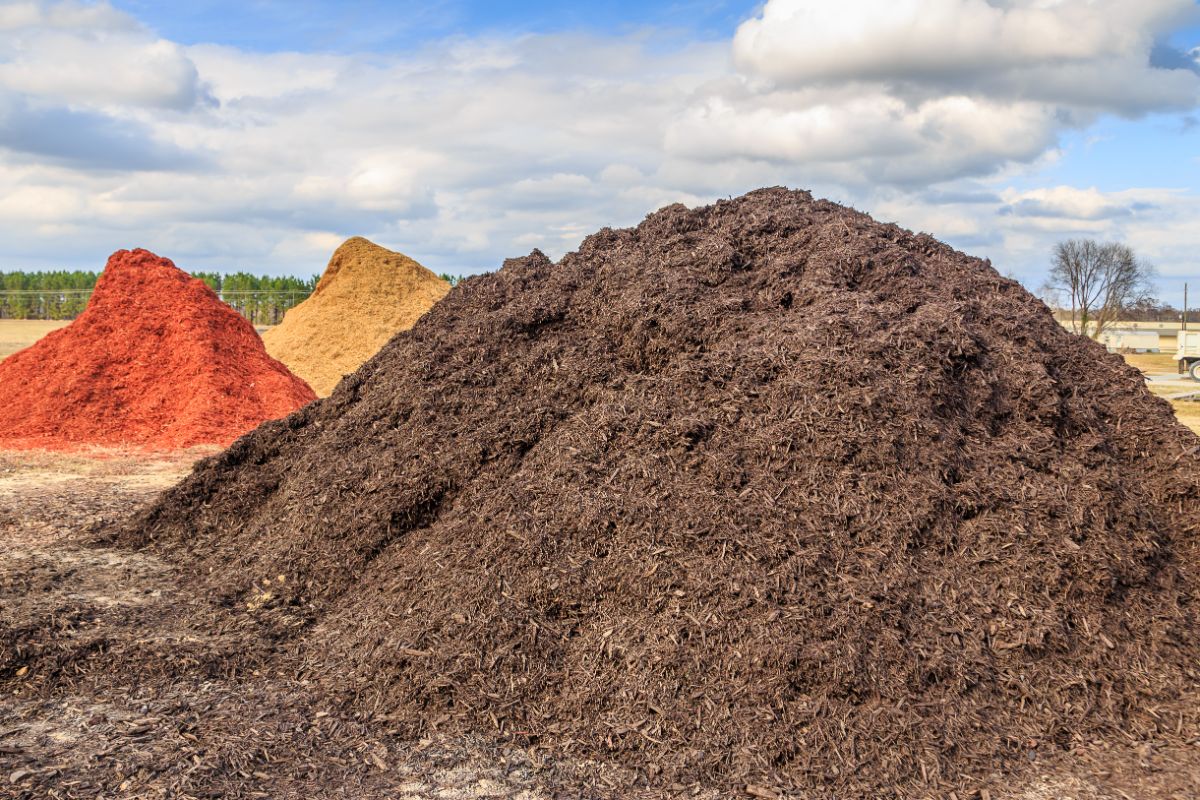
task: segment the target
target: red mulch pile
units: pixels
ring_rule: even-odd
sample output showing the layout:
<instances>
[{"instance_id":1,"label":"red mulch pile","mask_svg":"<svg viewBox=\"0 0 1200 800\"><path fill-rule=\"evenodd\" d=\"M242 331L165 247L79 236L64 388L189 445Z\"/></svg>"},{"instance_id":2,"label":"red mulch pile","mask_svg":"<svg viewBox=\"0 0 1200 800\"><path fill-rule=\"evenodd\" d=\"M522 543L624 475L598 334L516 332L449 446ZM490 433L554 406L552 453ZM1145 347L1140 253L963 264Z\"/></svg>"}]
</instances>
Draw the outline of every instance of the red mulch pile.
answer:
<instances>
[{"instance_id":1,"label":"red mulch pile","mask_svg":"<svg viewBox=\"0 0 1200 800\"><path fill-rule=\"evenodd\" d=\"M846 798L944 796L1038 767L1049 754L1099 742L1185 743L1198 730L1200 442L1115 354L1063 330L1043 304L978 258L807 194L775 189L693 210L672 205L631 230L601 230L555 265L538 252L462 284L331 395L283 421L270 423L205 463L124 531L125 542L155 546L189 570L196 590L293 640L305 678L407 736L437 731L494 734L550 755L601 758L638 769L643 785L705 784Z\"/></svg>"},{"instance_id":2,"label":"red mulch pile","mask_svg":"<svg viewBox=\"0 0 1200 800\"><path fill-rule=\"evenodd\" d=\"M117 251L110 258L84 313L68 326L0 362L0 447L64 450L93 445L169 449L205 444L227 445L266 420L282 417L316 398L310 387L267 354L254 326L225 304L203 283L147 250Z\"/></svg>"}]
</instances>

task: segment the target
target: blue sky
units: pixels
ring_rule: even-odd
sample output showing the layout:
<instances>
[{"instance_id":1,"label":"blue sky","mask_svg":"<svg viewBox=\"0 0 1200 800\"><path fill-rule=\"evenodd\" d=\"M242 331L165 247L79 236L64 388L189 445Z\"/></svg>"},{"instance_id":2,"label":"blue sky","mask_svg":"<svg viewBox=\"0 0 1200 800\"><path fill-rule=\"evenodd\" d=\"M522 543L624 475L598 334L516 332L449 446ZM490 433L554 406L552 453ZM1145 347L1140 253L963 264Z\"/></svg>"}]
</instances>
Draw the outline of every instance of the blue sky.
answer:
<instances>
[{"instance_id":1,"label":"blue sky","mask_svg":"<svg viewBox=\"0 0 1200 800\"><path fill-rule=\"evenodd\" d=\"M340 240L362 234L446 273L478 273L537 246L556 258L604 225L628 225L668 202L700 204L769 184L806 188L986 257L1036 291L1056 240L1082 236L1127 241L1160 271L1160 295L1177 301L1184 279L1200 283L1194 252L1200 214L1200 11L1195 0L886 0L634 3L344 2L199 2L0 0L0 268L97 267L117 247L149 246L188 268L307 274L319 271Z\"/></svg>"},{"instance_id":2,"label":"blue sky","mask_svg":"<svg viewBox=\"0 0 1200 800\"><path fill-rule=\"evenodd\" d=\"M453 35L504 35L574 31L620 35L647 28L679 31L683 35L713 38L730 37L740 23L754 12L759 3L710 1L658 3L598 1L589 3L535 2L505 3L470 1L391 2L295 0L291 1L219 2L200 0L183 4L124 0L113 4L135 16L166 37L185 44L216 42L262 52L293 50L350 53L391 51L397 48L419 46L428 40Z\"/></svg>"}]
</instances>

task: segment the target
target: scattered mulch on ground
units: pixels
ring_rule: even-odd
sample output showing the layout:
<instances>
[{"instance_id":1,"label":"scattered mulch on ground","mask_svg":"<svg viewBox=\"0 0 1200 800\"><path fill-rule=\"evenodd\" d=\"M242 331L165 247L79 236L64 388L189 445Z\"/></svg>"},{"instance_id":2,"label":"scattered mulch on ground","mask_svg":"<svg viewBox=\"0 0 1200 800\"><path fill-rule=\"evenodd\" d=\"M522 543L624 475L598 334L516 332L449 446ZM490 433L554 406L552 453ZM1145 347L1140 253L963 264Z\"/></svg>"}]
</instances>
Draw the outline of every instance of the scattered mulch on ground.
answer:
<instances>
[{"instance_id":1,"label":"scattered mulch on ground","mask_svg":"<svg viewBox=\"0 0 1200 800\"><path fill-rule=\"evenodd\" d=\"M1064 331L1040 302L979 259L805 193L773 189L696 210L668 206L632 230L601 230L555 265L538 252L461 285L323 401L261 428L205 463L125 529L119 539L173 560L203 595L293 646L300 674L353 710L390 717L399 736L483 732L558 757L581 756L635 768L640 787L714 785L764 796L909 797L1003 789L1064 755L1119 746L1188 749L1197 733L1199 441L1117 356Z\"/></svg>"},{"instance_id":2,"label":"scattered mulch on ground","mask_svg":"<svg viewBox=\"0 0 1200 800\"><path fill-rule=\"evenodd\" d=\"M346 798L350 800L532 800L559 796L536 757L479 740L433 737L415 741L395 737L389 719L340 710L296 673L296 667L241 615L208 605L180 584L177 567L151 554L97 546L95 540L114 519L127 515L184 474L197 451L152 455L111 452L80 457L46 452L0 453L0 799L41 800L48 798Z\"/></svg>"},{"instance_id":3,"label":"scattered mulch on ground","mask_svg":"<svg viewBox=\"0 0 1200 800\"><path fill-rule=\"evenodd\" d=\"M316 398L308 386L267 354L253 326L223 302L202 282L179 270L171 261L140 249L112 254L85 311L74 322L0 362L0 448L76 449L90 445L131 446L165 450L207 444L226 445L267 419L282 417Z\"/></svg>"},{"instance_id":4,"label":"scattered mulch on ground","mask_svg":"<svg viewBox=\"0 0 1200 800\"><path fill-rule=\"evenodd\" d=\"M305 380L320 396L327 396L344 376L355 371L397 333L408 329L450 290L449 284L408 256L388 250L359 236L346 241L336 250L312 295L287 313L281 324L266 332L263 337L267 350Z\"/></svg>"},{"instance_id":5,"label":"scattered mulch on ground","mask_svg":"<svg viewBox=\"0 0 1200 800\"><path fill-rule=\"evenodd\" d=\"M111 797L348 798L355 800L536 800L553 797L717 800L731 793L710 788L647 788L645 778L630 770L560 761L544 748L503 745L491 737L439 735L414 740L396 726L392 715L332 704L322 686L299 675L297 648L277 648L242 610L210 606L199 615L188 610L206 604L179 581L179 568L149 553L111 549L94 542L111 520L131 512L180 475L195 452L150 457L116 453L80 458L42 452L0 455L0 611L0 798L22 800ZM1101 742L1070 752L1037 752L1023 781L1008 775L991 783L994 800L1114 800L1189 797L1200 782L1200 741ZM770 790L758 785L737 795L767 797ZM230 659L232 634L238 632L238 659Z\"/></svg>"}]
</instances>

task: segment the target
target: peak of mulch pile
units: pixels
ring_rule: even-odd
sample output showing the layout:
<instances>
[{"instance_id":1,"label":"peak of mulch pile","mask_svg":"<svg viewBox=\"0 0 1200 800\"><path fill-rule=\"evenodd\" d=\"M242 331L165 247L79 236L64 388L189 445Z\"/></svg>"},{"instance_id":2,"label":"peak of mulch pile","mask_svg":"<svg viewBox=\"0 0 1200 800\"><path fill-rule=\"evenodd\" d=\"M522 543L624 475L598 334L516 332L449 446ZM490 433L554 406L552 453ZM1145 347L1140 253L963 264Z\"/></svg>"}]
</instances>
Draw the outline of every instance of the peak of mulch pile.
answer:
<instances>
[{"instance_id":1,"label":"peak of mulch pile","mask_svg":"<svg viewBox=\"0 0 1200 800\"><path fill-rule=\"evenodd\" d=\"M460 286L323 401L258 431L203 465L126 531L127 541L156 544L192 568L199 586L281 632L309 626L298 646L311 679L415 736L432 730L494 733L550 753L617 760L659 787L698 782L827 792L836 797L927 796L936 789L970 787L1082 742L1193 735L1197 709L1176 699L1197 688L1198 444L1120 358L1063 330L1041 303L981 260L805 193L773 189L696 210L668 206L632 230L601 230L555 265L537 252Z\"/></svg>"},{"instance_id":2,"label":"peak of mulch pile","mask_svg":"<svg viewBox=\"0 0 1200 800\"><path fill-rule=\"evenodd\" d=\"M118 251L110 257L84 312L74 321L0 363L0 447L62 450L91 445L170 449L206 444L226 445L265 420L282 417L316 398L309 386L268 355L253 325L221 301L204 283L147 250Z\"/></svg>"},{"instance_id":3,"label":"peak of mulch pile","mask_svg":"<svg viewBox=\"0 0 1200 800\"><path fill-rule=\"evenodd\" d=\"M356 370L398 332L408 329L450 290L449 283L406 255L383 248L362 237L352 237L337 248L312 295L287 313L281 324L266 332L262 338L269 353L307 381L320 396L328 396L342 378Z\"/></svg>"}]
</instances>

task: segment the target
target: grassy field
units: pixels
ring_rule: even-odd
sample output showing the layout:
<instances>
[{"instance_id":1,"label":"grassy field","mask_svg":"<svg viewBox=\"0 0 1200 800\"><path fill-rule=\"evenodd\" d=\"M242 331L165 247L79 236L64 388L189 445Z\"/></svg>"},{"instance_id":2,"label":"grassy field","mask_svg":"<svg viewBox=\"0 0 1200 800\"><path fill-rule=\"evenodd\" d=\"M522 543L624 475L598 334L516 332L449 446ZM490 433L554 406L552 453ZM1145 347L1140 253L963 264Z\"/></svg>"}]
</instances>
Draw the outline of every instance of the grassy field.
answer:
<instances>
[{"instance_id":1,"label":"grassy field","mask_svg":"<svg viewBox=\"0 0 1200 800\"><path fill-rule=\"evenodd\" d=\"M69 321L49 321L0 319L0 358L3 358L34 343L50 332L69 324Z\"/></svg>"}]
</instances>

